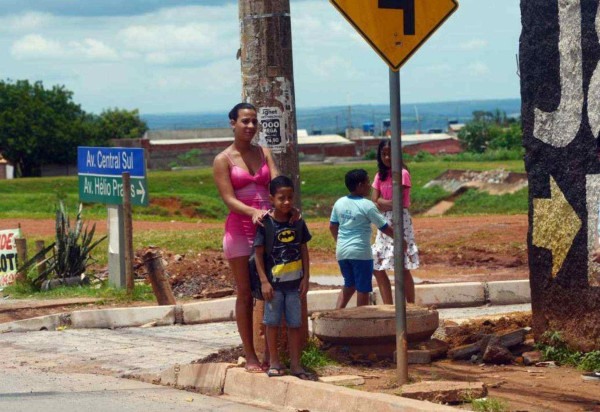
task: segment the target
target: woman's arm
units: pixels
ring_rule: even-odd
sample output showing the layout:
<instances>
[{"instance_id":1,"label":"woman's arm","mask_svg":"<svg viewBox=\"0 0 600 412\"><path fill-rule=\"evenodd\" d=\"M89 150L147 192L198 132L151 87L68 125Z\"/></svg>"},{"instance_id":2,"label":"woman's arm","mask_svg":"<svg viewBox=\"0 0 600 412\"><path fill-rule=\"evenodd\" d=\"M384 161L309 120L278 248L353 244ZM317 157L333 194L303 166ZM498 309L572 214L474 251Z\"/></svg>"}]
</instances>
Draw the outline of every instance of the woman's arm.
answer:
<instances>
[{"instance_id":1,"label":"woman's arm","mask_svg":"<svg viewBox=\"0 0 600 412\"><path fill-rule=\"evenodd\" d=\"M393 209L392 200L386 200L381 196L381 192L378 190L373 188L372 191L372 200L377 206L380 211L390 211Z\"/></svg>"},{"instance_id":2,"label":"woman's arm","mask_svg":"<svg viewBox=\"0 0 600 412\"><path fill-rule=\"evenodd\" d=\"M222 152L215 157L213 164L213 174L214 180L220 195L226 205L230 211L244 215L251 216L253 220L262 218L265 212L246 205L236 198L231 182L229 165L226 157Z\"/></svg>"}]
</instances>

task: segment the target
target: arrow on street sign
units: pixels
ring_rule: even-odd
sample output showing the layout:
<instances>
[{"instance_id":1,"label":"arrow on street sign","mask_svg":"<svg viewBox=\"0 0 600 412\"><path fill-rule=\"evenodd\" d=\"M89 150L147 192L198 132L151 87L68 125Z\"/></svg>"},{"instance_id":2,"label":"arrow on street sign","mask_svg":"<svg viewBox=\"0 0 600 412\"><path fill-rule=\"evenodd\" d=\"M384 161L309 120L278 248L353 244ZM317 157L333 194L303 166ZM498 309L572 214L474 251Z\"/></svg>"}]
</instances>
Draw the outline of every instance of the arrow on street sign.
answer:
<instances>
[{"instance_id":1,"label":"arrow on street sign","mask_svg":"<svg viewBox=\"0 0 600 412\"><path fill-rule=\"evenodd\" d=\"M457 0L329 0L333 4L386 62L392 70L397 71L453 12L458 8Z\"/></svg>"},{"instance_id":2,"label":"arrow on street sign","mask_svg":"<svg viewBox=\"0 0 600 412\"><path fill-rule=\"evenodd\" d=\"M138 181L139 187L139 189L136 189L136 195L141 195L140 200L141 204L144 204L145 190L143 185L141 181Z\"/></svg>"}]
</instances>

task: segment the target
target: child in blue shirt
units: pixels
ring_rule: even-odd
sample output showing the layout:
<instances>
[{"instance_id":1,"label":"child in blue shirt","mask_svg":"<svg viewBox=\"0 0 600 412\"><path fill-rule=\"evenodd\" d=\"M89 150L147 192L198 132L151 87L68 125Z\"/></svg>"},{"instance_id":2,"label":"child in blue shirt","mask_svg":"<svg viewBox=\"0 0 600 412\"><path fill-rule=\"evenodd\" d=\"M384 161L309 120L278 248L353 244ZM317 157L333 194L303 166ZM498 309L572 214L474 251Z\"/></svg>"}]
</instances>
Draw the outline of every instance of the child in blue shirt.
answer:
<instances>
[{"instance_id":1,"label":"child in blue shirt","mask_svg":"<svg viewBox=\"0 0 600 412\"><path fill-rule=\"evenodd\" d=\"M345 282L338 299L336 308L344 308L356 290L357 293L357 306L369 305L369 294L372 290L373 258L371 250L371 224L375 225L378 229L388 236L393 237L393 231L375 204L368 199L371 189L368 173L363 169L355 169L348 172L345 176L345 183L350 194L337 200L333 207L330 220L330 230L336 242L336 257Z\"/></svg>"}]
</instances>

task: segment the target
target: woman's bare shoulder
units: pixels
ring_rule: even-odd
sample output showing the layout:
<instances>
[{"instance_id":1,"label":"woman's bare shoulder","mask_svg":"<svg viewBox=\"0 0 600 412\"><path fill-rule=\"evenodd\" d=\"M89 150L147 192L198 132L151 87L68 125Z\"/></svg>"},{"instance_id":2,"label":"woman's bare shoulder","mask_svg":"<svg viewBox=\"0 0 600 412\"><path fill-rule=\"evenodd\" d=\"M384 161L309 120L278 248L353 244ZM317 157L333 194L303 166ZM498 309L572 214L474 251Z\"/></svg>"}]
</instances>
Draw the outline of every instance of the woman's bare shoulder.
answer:
<instances>
[{"instance_id":1,"label":"woman's bare shoulder","mask_svg":"<svg viewBox=\"0 0 600 412\"><path fill-rule=\"evenodd\" d=\"M224 149L215 156L213 163L215 165L228 164L229 159L232 155L233 154L231 148L231 146L228 147Z\"/></svg>"}]
</instances>

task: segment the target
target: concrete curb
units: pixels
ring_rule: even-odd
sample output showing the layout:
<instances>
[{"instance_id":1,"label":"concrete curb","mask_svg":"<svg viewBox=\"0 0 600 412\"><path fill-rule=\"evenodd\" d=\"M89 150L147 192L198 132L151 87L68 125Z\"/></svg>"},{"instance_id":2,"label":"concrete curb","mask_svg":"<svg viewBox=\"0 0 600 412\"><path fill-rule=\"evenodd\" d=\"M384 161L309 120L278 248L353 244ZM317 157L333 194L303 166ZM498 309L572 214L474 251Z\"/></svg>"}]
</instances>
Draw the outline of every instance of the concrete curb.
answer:
<instances>
[{"instance_id":1,"label":"concrete curb","mask_svg":"<svg viewBox=\"0 0 600 412\"><path fill-rule=\"evenodd\" d=\"M51 315L0 324L0 333L53 330L61 326L69 326L75 328L110 328L133 327L149 324L156 326L172 325L176 323L190 324L229 321L235 320L235 298L226 298L172 306L150 306L76 311L55 315ZM529 280L512 280L514 281L474 282L416 285L416 303L421 306L435 306L439 308L477 306L488 303L494 305L504 305L531 302ZM320 290L308 292L308 313L333 309L335 306L339 290ZM381 303L381 298L377 288L373 294L375 303ZM179 318L175 315L179 312L184 315ZM355 304L353 300L349 307Z\"/></svg>"},{"instance_id":2,"label":"concrete curb","mask_svg":"<svg viewBox=\"0 0 600 412\"><path fill-rule=\"evenodd\" d=\"M126 375L122 377L197 392L208 395L225 395L229 399L251 404L260 405L277 410L309 410L313 412L337 412L341 410L351 412L375 411L380 412L405 411L456 411L456 409L443 405L392 395L362 391L324 382L304 381L292 376L270 378L264 373L247 373L245 369L229 363L208 363L206 364L177 364L159 374Z\"/></svg>"},{"instance_id":3,"label":"concrete curb","mask_svg":"<svg viewBox=\"0 0 600 412\"><path fill-rule=\"evenodd\" d=\"M342 410L350 412L371 411L385 412L390 411L452 411L456 409L432 403L405 398L398 396L362 391L320 382L304 381L291 376L270 378L265 374L252 374L247 372L242 368L227 369L223 390L224 394L238 398L263 402L270 404L280 410L309 410L313 412L338 412Z\"/></svg>"}]
</instances>

